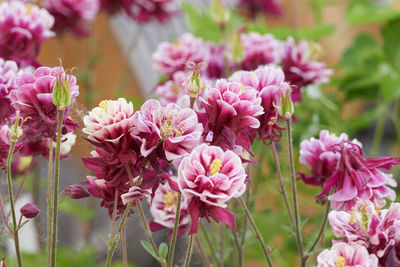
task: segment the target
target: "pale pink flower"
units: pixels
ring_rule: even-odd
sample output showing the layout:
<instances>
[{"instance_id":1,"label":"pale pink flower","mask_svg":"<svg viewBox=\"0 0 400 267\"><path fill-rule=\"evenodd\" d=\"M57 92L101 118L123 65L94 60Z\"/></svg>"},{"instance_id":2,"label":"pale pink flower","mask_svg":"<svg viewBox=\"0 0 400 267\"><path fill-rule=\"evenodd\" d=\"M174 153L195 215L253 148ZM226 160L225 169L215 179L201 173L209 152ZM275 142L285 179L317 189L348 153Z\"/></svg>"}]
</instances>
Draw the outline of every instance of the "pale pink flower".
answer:
<instances>
[{"instance_id":1,"label":"pale pink flower","mask_svg":"<svg viewBox=\"0 0 400 267\"><path fill-rule=\"evenodd\" d=\"M174 15L178 13L179 8L180 0L136 0L132 6L131 10L129 15L134 19L140 22L147 22L153 19L155 19L160 22L164 23L171 19Z\"/></svg>"},{"instance_id":2,"label":"pale pink flower","mask_svg":"<svg viewBox=\"0 0 400 267\"><path fill-rule=\"evenodd\" d=\"M130 135L141 145L140 150L142 156L147 157L153 152L157 153L156 148L162 149L161 156L163 153L168 161L179 159L187 155L199 144L203 129L202 125L198 121L197 115L191 108L182 108L175 104L169 104L163 108L157 100L151 99L143 104L140 111L136 113L133 119L134 127Z\"/></svg>"},{"instance_id":3,"label":"pale pink flower","mask_svg":"<svg viewBox=\"0 0 400 267\"><path fill-rule=\"evenodd\" d=\"M157 49L152 56L154 68L161 74L168 77L172 77L175 72L185 70L188 62L192 62L196 64L204 62L207 56L207 51L202 40L193 36L191 33L186 33L172 43L167 42L163 42L158 45Z\"/></svg>"},{"instance_id":4,"label":"pale pink flower","mask_svg":"<svg viewBox=\"0 0 400 267\"><path fill-rule=\"evenodd\" d=\"M183 71L178 71L173 74L172 79L165 82L156 86L154 90L155 94L159 101L162 106L165 106L170 103L177 103L178 99L185 95L188 95L188 91L185 85L189 76L187 72Z\"/></svg>"},{"instance_id":5,"label":"pale pink flower","mask_svg":"<svg viewBox=\"0 0 400 267\"><path fill-rule=\"evenodd\" d=\"M263 35L253 32L241 35L241 40L243 45L244 53L244 58L241 64L241 69L250 71L257 69L258 66L273 63L277 63L281 60L280 43L273 36L269 34Z\"/></svg>"},{"instance_id":6,"label":"pale pink flower","mask_svg":"<svg viewBox=\"0 0 400 267\"><path fill-rule=\"evenodd\" d=\"M54 23L54 18L44 9L32 4L25 4L19 1L4 1L0 3L0 58L13 60L23 66L30 65L38 65L36 62L36 57L39 52L41 44L44 40L54 35L51 29Z\"/></svg>"},{"instance_id":7,"label":"pale pink flower","mask_svg":"<svg viewBox=\"0 0 400 267\"><path fill-rule=\"evenodd\" d=\"M10 142L8 134L9 128L7 125L3 125L0 129L0 167L4 169L6 168L7 158L10 148Z\"/></svg>"},{"instance_id":8,"label":"pale pink flower","mask_svg":"<svg viewBox=\"0 0 400 267\"><path fill-rule=\"evenodd\" d=\"M151 192L150 188L143 188L139 186L132 186L127 193L125 193L121 195L121 199L124 205L128 205L128 203L133 201L134 202L138 200L141 201L142 199L150 197L151 193Z\"/></svg>"},{"instance_id":9,"label":"pale pink flower","mask_svg":"<svg viewBox=\"0 0 400 267\"><path fill-rule=\"evenodd\" d=\"M264 113L258 118L260 122L260 126L257 130L257 138L261 140L266 144L270 144L272 142L279 142L282 135L282 131L286 129L278 123L282 119L279 114L279 110L282 96L289 90L289 84L285 80L284 75L281 69L275 66L268 65L259 67L254 71L236 71L229 80L242 83L243 85L253 87L259 92L258 94L261 99L261 106L263 107Z\"/></svg>"},{"instance_id":10,"label":"pale pink flower","mask_svg":"<svg viewBox=\"0 0 400 267\"><path fill-rule=\"evenodd\" d=\"M79 86L77 85L75 76L66 74L63 69L58 67L54 68L44 67L40 67L32 74L28 73L24 73L16 78L17 89L11 91L10 97L13 107L19 110L22 118L29 118L23 125L28 132L25 133L25 138L33 140L37 138L55 138L57 129L57 108L53 103L53 90L58 76L62 82L66 81L69 87L71 98L71 106L79 93ZM68 117L70 106L64 110L63 135L71 131L75 131L77 124Z\"/></svg>"},{"instance_id":11,"label":"pale pink flower","mask_svg":"<svg viewBox=\"0 0 400 267\"><path fill-rule=\"evenodd\" d=\"M293 38L288 38L285 44L282 60L282 68L285 74L286 80L290 82L290 84L295 86L292 95L293 102L299 102L301 99L301 91L302 87L312 84L318 84L327 83L334 71L327 69L325 63L317 61L312 58L312 53L311 48L307 41L303 40L296 44Z\"/></svg>"},{"instance_id":12,"label":"pale pink flower","mask_svg":"<svg viewBox=\"0 0 400 267\"><path fill-rule=\"evenodd\" d=\"M191 227L189 234L197 233L198 228L199 218L204 217L208 219L209 216L218 222L223 222L228 225L236 231L236 228L233 214L227 210L227 203L230 199L239 197L244 193L246 186L245 184L246 174L240 158L232 151L224 151L219 147L202 144L193 150L189 156L183 159L178 168L178 178L177 183L182 194L188 201L188 211L191 218Z\"/></svg>"},{"instance_id":13,"label":"pale pink flower","mask_svg":"<svg viewBox=\"0 0 400 267\"><path fill-rule=\"evenodd\" d=\"M20 73L17 63L13 61L9 60L4 60L0 57L0 124L3 124L15 111L13 107L11 106L11 102L9 98L9 94L15 87L15 77Z\"/></svg>"},{"instance_id":14,"label":"pale pink flower","mask_svg":"<svg viewBox=\"0 0 400 267\"><path fill-rule=\"evenodd\" d=\"M235 82L230 82L224 79L217 80L216 88L209 88L205 93L203 101L204 103L205 114L200 116L202 117L205 130L204 134L206 135L205 140L211 144L220 146L224 149L233 149L238 145L249 151L252 142L254 138L256 129L260 128L260 123L257 117L263 114L263 109L261 105L261 99L258 95L258 92L253 87L245 86L243 84Z\"/></svg>"},{"instance_id":15,"label":"pale pink flower","mask_svg":"<svg viewBox=\"0 0 400 267\"><path fill-rule=\"evenodd\" d=\"M333 245L330 250L326 249L319 254L317 259L318 267L378 267L378 258L374 255L370 255L365 247L356 244L352 245L347 244L343 242L341 242Z\"/></svg>"},{"instance_id":16,"label":"pale pink flower","mask_svg":"<svg viewBox=\"0 0 400 267\"><path fill-rule=\"evenodd\" d=\"M89 35L89 29L90 25L95 19L100 7L100 3L99 0L47 0L44 5L47 10L54 16L55 20L54 24L53 29L57 34L61 34L68 31L73 31L77 36L81 37Z\"/></svg>"},{"instance_id":17,"label":"pale pink flower","mask_svg":"<svg viewBox=\"0 0 400 267\"><path fill-rule=\"evenodd\" d=\"M178 197L178 193L172 189L168 183L163 184L165 185L160 185L155 192L155 196L152 200L148 199L150 206L150 212L154 220L150 224L150 228L153 232L164 228L168 228L172 230L174 226L175 218L176 214ZM188 205L188 201L182 196L181 202L178 235L183 234L186 228L189 223ZM172 231L169 233L172 234Z\"/></svg>"}]
</instances>

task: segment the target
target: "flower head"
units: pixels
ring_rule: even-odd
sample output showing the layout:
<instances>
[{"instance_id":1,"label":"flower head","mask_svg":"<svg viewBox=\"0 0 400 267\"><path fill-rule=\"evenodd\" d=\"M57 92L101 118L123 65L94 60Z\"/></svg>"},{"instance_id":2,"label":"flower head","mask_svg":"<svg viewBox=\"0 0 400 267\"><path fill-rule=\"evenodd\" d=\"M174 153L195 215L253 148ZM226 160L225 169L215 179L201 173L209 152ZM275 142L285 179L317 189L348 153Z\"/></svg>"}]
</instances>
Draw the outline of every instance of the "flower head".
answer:
<instances>
[{"instance_id":1,"label":"flower head","mask_svg":"<svg viewBox=\"0 0 400 267\"><path fill-rule=\"evenodd\" d=\"M282 68L285 74L286 80L295 86L292 96L292 101L297 102L301 100L301 91L302 87L312 84L320 84L328 82L333 70L327 69L325 63L320 62L313 59L310 45L304 39L297 44L292 38L289 38L285 44L282 60Z\"/></svg>"},{"instance_id":2,"label":"flower head","mask_svg":"<svg viewBox=\"0 0 400 267\"><path fill-rule=\"evenodd\" d=\"M323 251L319 254L317 259L318 263L318 267L357 267L361 266L366 267L373 267L378 266L378 260L376 256L369 254L366 248L357 244L351 245L342 242L332 245L331 249L327 249Z\"/></svg>"},{"instance_id":3,"label":"flower head","mask_svg":"<svg viewBox=\"0 0 400 267\"><path fill-rule=\"evenodd\" d=\"M188 201L188 211L191 218L191 228L189 234L197 233L199 218L211 216L214 220L223 222L236 230L234 219L234 215L227 210L227 203L230 199L240 197L245 190L245 184L246 174L242 165L241 158L231 151L224 151L219 147L202 144L193 150L189 156L183 159L178 168L178 178L177 183L182 194Z\"/></svg>"},{"instance_id":4,"label":"flower head","mask_svg":"<svg viewBox=\"0 0 400 267\"><path fill-rule=\"evenodd\" d=\"M240 0L238 4L240 8L244 9L250 16L250 17L254 18L258 12L263 13L269 14L277 16L281 16L284 14L280 5L281 1L279 0Z\"/></svg>"},{"instance_id":5,"label":"flower head","mask_svg":"<svg viewBox=\"0 0 400 267\"><path fill-rule=\"evenodd\" d=\"M273 63L279 63L280 59L281 52L279 47L280 43L273 36L269 34L263 35L253 32L241 35L241 39L243 44L244 52L244 59L241 65L241 69L250 71L257 69L258 66Z\"/></svg>"},{"instance_id":6,"label":"flower head","mask_svg":"<svg viewBox=\"0 0 400 267\"><path fill-rule=\"evenodd\" d=\"M130 16L134 19L140 22L147 22L151 20L151 19L155 19L159 21L164 23L171 19L178 11L179 7L179 0L143 0L139 1L135 1L130 12Z\"/></svg>"},{"instance_id":7,"label":"flower head","mask_svg":"<svg viewBox=\"0 0 400 267\"><path fill-rule=\"evenodd\" d=\"M0 4L0 30L1 34L0 43L0 56L1 58L14 60L23 66L37 64L35 59L39 52L41 43L46 39L53 36L53 34L50 30L52 27L55 19L44 9L32 4L25 4L20 1L2 1Z\"/></svg>"},{"instance_id":8,"label":"flower head","mask_svg":"<svg viewBox=\"0 0 400 267\"><path fill-rule=\"evenodd\" d=\"M11 104L9 97L10 92L15 89L16 85L15 84L15 77L20 73L17 63L11 60L4 60L0 57L0 121L3 122L11 116L15 111Z\"/></svg>"},{"instance_id":9,"label":"flower head","mask_svg":"<svg viewBox=\"0 0 400 267\"><path fill-rule=\"evenodd\" d=\"M44 5L47 10L54 16L55 20L54 24L53 29L57 34L61 34L68 31L73 31L76 35L81 37L89 35L89 24L93 22L99 10L100 6L99 0L47 0Z\"/></svg>"},{"instance_id":10,"label":"flower head","mask_svg":"<svg viewBox=\"0 0 400 267\"><path fill-rule=\"evenodd\" d=\"M41 138L53 138L56 136L57 121L57 108L53 103L53 90L58 77L63 81L67 81L71 96L71 104L79 94L79 86L76 85L76 80L75 76L66 74L63 69L58 67L54 68L44 67L40 67L32 74L28 73L24 73L16 78L17 88L11 92L10 97L13 106L20 111L21 116L28 119L23 125L30 131L25 136L30 139ZM64 110L63 134L74 130L78 125L68 117L69 107Z\"/></svg>"},{"instance_id":11,"label":"flower head","mask_svg":"<svg viewBox=\"0 0 400 267\"><path fill-rule=\"evenodd\" d=\"M36 205L32 204L33 203L29 203L27 204L26 204L22 207L21 207L20 211L23 216L30 219L36 217L40 211L39 210Z\"/></svg>"},{"instance_id":12,"label":"flower head","mask_svg":"<svg viewBox=\"0 0 400 267\"><path fill-rule=\"evenodd\" d=\"M132 8L136 0L100 0L100 6L101 10L103 10L112 15L118 12L123 12L129 16L132 16Z\"/></svg>"}]
</instances>

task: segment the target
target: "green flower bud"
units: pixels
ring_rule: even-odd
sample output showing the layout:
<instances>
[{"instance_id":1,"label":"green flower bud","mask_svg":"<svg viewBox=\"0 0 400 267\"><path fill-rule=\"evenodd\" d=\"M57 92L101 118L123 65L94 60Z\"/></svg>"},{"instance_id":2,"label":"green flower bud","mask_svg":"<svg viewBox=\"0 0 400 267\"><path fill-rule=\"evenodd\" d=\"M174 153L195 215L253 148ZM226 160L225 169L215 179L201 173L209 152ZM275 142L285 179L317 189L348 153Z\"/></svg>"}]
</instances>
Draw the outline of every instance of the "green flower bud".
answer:
<instances>
[{"instance_id":1,"label":"green flower bud","mask_svg":"<svg viewBox=\"0 0 400 267\"><path fill-rule=\"evenodd\" d=\"M231 42L232 50L232 56L235 63L239 63L243 61L244 55L244 50L242 42L240 36L240 32L234 32L232 36L232 44Z\"/></svg>"},{"instance_id":2,"label":"green flower bud","mask_svg":"<svg viewBox=\"0 0 400 267\"><path fill-rule=\"evenodd\" d=\"M287 119L290 119L292 116L294 112L294 106L290 96L291 92L289 90L282 96L281 100L281 104L279 110L279 114Z\"/></svg>"},{"instance_id":3,"label":"green flower bud","mask_svg":"<svg viewBox=\"0 0 400 267\"><path fill-rule=\"evenodd\" d=\"M66 73L60 73L57 78L56 82L53 89L53 103L59 110L63 110L67 107L68 107L71 101L71 95L67 77L67 75L64 76L64 79L61 78L61 75Z\"/></svg>"},{"instance_id":4,"label":"green flower bud","mask_svg":"<svg viewBox=\"0 0 400 267\"><path fill-rule=\"evenodd\" d=\"M210 15L213 21L220 25L224 25L228 22L230 18L230 14L229 10L225 8L221 1L222 0L212 0L211 6L210 9Z\"/></svg>"}]
</instances>

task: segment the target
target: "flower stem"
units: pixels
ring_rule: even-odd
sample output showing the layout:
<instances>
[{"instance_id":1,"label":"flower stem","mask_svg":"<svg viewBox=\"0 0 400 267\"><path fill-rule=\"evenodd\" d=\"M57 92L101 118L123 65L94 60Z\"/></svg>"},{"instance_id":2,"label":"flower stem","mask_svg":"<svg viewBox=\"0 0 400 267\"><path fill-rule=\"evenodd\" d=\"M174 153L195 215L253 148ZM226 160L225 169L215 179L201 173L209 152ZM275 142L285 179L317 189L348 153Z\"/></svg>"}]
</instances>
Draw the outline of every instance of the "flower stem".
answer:
<instances>
[{"instance_id":1,"label":"flower stem","mask_svg":"<svg viewBox=\"0 0 400 267\"><path fill-rule=\"evenodd\" d=\"M172 238L170 246L170 252L168 258L168 267L171 267L173 262L174 255L176 243L178 228L179 228L180 212L182 199L182 195L181 192L178 192L178 196L176 212L175 221L174 225Z\"/></svg>"},{"instance_id":2,"label":"flower stem","mask_svg":"<svg viewBox=\"0 0 400 267\"><path fill-rule=\"evenodd\" d=\"M297 189L295 173L294 162L292 137L291 126L291 119L289 118L290 119L286 119L287 131L288 145L288 149L290 168L290 172L292 188L294 210L295 222L296 228L295 228L297 239L299 249L301 257L301 266L304 267L305 265L304 259L304 255L300 225L300 217L298 205L297 194Z\"/></svg>"},{"instance_id":3,"label":"flower stem","mask_svg":"<svg viewBox=\"0 0 400 267\"><path fill-rule=\"evenodd\" d=\"M200 260L203 267L207 267L211 266L209 260L201 243L198 238L196 238L195 243L195 252L197 248L198 254L198 256Z\"/></svg>"},{"instance_id":4,"label":"flower stem","mask_svg":"<svg viewBox=\"0 0 400 267\"><path fill-rule=\"evenodd\" d=\"M10 205L12 216L13 226L14 238L14 242L17 259L18 265L20 267L22 267L22 260L19 245L19 240L17 227L17 223L14 204L14 199L13 195L12 186L11 167L12 157L16 144L16 142L11 142L11 146L9 152L7 160L7 167L8 187L8 191L9 195Z\"/></svg>"},{"instance_id":5,"label":"flower stem","mask_svg":"<svg viewBox=\"0 0 400 267\"><path fill-rule=\"evenodd\" d=\"M187 251L184 264L184 267L188 267L189 265L190 260L191 256L191 253L193 245L193 239L195 238L195 234L191 234L193 235L190 235L189 241L189 245Z\"/></svg>"},{"instance_id":6,"label":"flower stem","mask_svg":"<svg viewBox=\"0 0 400 267\"><path fill-rule=\"evenodd\" d=\"M291 209L285 187L284 183L283 178L280 167L279 159L275 144L273 141L271 145L272 148L273 156L280 184L281 189L281 193L282 193L289 216L293 228L296 232L296 226Z\"/></svg>"},{"instance_id":7,"label":"flower stem","mask_svg":"<svg viewBox=\"0 0 400 267\"><path fill-rule=\"evenodd\" d=\"M128 267L127 253L126 236L125 225L123 225L122 230L122 245L123 251L122 249L123 255L123 259L124 267Z\"/></svg>"},{"instance_id":8,"label":"flower stem","mask_svg":"<svg viewBox=\"0 0 400 267\"><path fill-rule=\"evenodd\" d=\"M141 218L145 231L147 237L153 249L157 256L160 256L157 248L152 238L149 228L147 220L145 217L141 204L142 203L138 200L136 200L137 207L138 207Z\"/></svg>"},{"instance_id":9,"label":"flower stem","mask_svg":"<svg viewBox=\"0 0 400 267\"><path fill-rule=\"evenodd\" d=\"M204 236L209 247L214 260L216 263L218 267L219 265L219 261L216 252L212 243L209 237L205 228L201 222L200 224L200 228Z\"/></svg>"},{"instance_id":10,"label":"flower stem","mask_svg":"<svg viewBox=\"0 0 400 267\"><path fill-rule=\"evenodd\" d=\"M245 212L254 231L256 235L256 237L259 241L260 245L261 245L265 256L269 266L272 267L272 262L266 246L262 236L258 229L252 216L244 200L240 197L239 196L239 201L241 204Z\"/></svg>"},{"instance_id":11,"label":"flower stem","mask_svg":"<svg viewBox=\"0 0 400 267\"><path fill-rule=\"evenodd\" d=\"M51 237L52 209L52 180L53 158L53 141L50 137L49 140L49 151L48 170L47 191L47 248L46 252L47 258L47 266L50 267L51 265Z\"/></svg>"},{"instance_id":12,"label":"flower stem","mask_svg":"<svg viewBox=\"0 0 400 267\"><path fill-rule=\"evenodd\" d=\"M61 145L61 141L62 129L64 110L58 110L58 116L57 139L56 145L55 164L54 177L53 200L53 212L52 210L53 216L52 227L51 260L51 266L54 267L56 266L57 233L58 219L58 197L59 177L60 161Z\"/></svg>"},{"instance_id":13,"label":"flower stem","mask_svg":"<svg viewBox=\"0 0 400 267\"><path fill-rule=\"evenodd\" d=\"M234 238L234 243L238 251L238 263L240 267L244 266L243 265L243 256L241 252L241 248L238 237L236 232L232 229L232 233Z\"/></svg>"}]
</instances>

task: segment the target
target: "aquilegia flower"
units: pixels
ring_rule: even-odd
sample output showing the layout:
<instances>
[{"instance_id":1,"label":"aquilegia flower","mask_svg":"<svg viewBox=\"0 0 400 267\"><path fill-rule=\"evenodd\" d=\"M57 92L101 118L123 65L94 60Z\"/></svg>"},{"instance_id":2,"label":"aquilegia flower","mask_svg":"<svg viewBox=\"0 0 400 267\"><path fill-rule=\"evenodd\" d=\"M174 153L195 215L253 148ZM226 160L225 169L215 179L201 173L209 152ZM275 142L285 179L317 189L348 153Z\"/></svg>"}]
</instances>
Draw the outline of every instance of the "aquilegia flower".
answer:
<instances>
[{"instance_id":1,"label":"aquilegia flower","mask_svg":"<svg viewBox=\"0 0 400 267\"><path fill-rule=\"evenodd\" d=\"M292 38L289 38L285 44L282 60L282 68L285 74L286 80L289 81L291 85L294 85L294 89L292 93L292 98L293 102L299 102L301 99L301 91L302 87L312 84L320 84L328 82L330 77L333 73L333 70L327 69L325 63L317 61L311 57L313 52L307 41L303 40L296 44Z\"/></svg>"},{"instance_id":2,"label":"aquilegia flower","mask_svg":"<svg viewBox=\"0 0 400 267\"><path fill-rule=\"evenodd\" d=\"M279 0L240 0L238 4L240 8L243 8L250 16L254 18L255 16L258 12L263 13L269 14L277 16L282 16L283 12L280 6L281 1Z\"/></svg>"},{"instance_id":3,"label":"aquilegia flower","mask_svg":"<svg viewBox=\"0 0 400 267\"><path fill-rule=\"evenodd\" d=\"M279 63L281 54L280 42L274 38L275 37L269 34L263 35L253 32L241 35L241 40L243 45L244 51L244 58L241 64L241 69L250 71L257 69L258 66L273 63Z\"/></svg>"},{"instance_id":4,"label":"aquilegia flower","mask_svg":"<svg viewBox=\"0 0 400 267\"><path fill-rule=\"evenodd\" d=\"M269 144L272 142L278 142L282 136L282 132L286 128L279 125L280 116L278 110L281 104L282 97L289 90L289 84L285 80L284 74L280 68L270 65L265 66L261 66L254 71L236 71L229 80L242 83L243 85L253 87L259 92L258 94L261 99L261 106L263 107L264 113L258 118L260 122L260 126L257 131L257 138L264 141L265 144Z\"/></svg>"},{"instance_id":5,"label":"aquilegia flower","mask_svg":"<svg viewBox=\"0 0 400 267\"><path fill-rule=\"evenodd\" d=\"M204 62L207 55L207 51L201 39L195 37L190 33L184 33L180 38L176 40L172 43L167 42L163 42L157 46L157 50L153 54L153 63L156 70L161 74L168 77L172 77L175 72L185 70L187 62L192 62L195 64L202 62Z\"/></svg>"},{"instance_id":6,"label":"aquilegia flower","mask_svg":"<svg viewBox=\"0 0 400 267\"><path fill-rule=\"evenodd\" d=\"M136 0L100 0L100 6L101 10L103 10L112 15L118 12L123 12L129 16L133 15L132 14L132 7Z\"/></svg>"},{"instance_id":7,"label":"aquilegia flower","mask_svg":"<svg viewBox=\"0 0 400 267\"><path fill-rule=\"evenodd\" d=\"M162 149L161 155L161 159L165 158L169 161L178 160L187 155L200 143L200 139L203 132L203 127L198 121L197 115L191 108L182 108L175 104L169 104L163 108L157 100L150 99L143 104L140 111L136 112L133 119L134 127L130 135L140 144L140 154L147 158L154 150L160 157L160 152L156 151L156 147Z\"/></svg>"},{"instance_id":8,"label":"aquilegia flower","mask_svg":"<svg viewBox=\"0 0 400 267\"><path fill-rule=\"evenodd\" d=\"M148 199L150 206L150 212L154 220L149 224L151 231L157 231L161 229L167 228L171 229L169 235L172 235L172 230L174 226L175 219L178 199L178 192L172 190L168 183L166 183L163 185L161 184L155 192L155 196L152 200ZM178 235L182 235L186 229L189 223L188 207L188 203L186 199L182 197L181 203L179 225L178 231Z\"/></svg>"},{"instance_id":9,"label":"aquilegia flower","mask_svg":"<svg viewBox=\"0 0 400 267\"><path fill-rule=\"evenodd\" d=\"M170 103L176 103L180 98L188 93L186 86L184 86L188 78L188 74L184 71L179 71L174 73L172 79L160 84L158 84L154 90L155 94L159 101L162 106L165 106Z\"/></svg>"},{"instance_id":10,"label":"aquilegia flower","mask_svg":"<svg viewBox=\"0 0 400 267\"><path fill-rule=\"evenodd\" d=\"M11 106L11 102L9 98L9 94L15 87L15 78L19 73L19 69L17 63L13 61L9 60L4 60L0 57L0 125L2 125L5 121L7 119L14 113L14 108Z\"/></svg>"},{"instance_id":11,"label":"aquilegia flower","mask_svg":"<svg viewBox=\"0 0 400 267\"><path fill-rule=\"evenodd\" d=\"M55 19L44 9L32 4L25 4L19 1L2 1L0 4L0 57L4 59L10 59L15 61L21 65L19 66L33 65L37 65L36 60L42 42L46 39L53 36L51 29Z\"/></svg>"},{"instance_id":12,"label":"aquilegia flower","mask_svg":"<svg viewBox=\"0 0 400 267\"><path fill-rule=\"evenodd\" d=\"M333 147L333 151L341 156L333 175L324 182L322 192L317 196L320 197L326 194L334 187L334 191L328 197L331 203L332 208L337 210L340 209L350 210L358 199L363 200L369 200L373 202L377 205L383 207L385 203L385 197L393 201L395 198L395 192L389 187L395 187L397 184L390 174L384 173L378 169L382 169L390 170L393 165L400 164L400 158L394 158L390 157L382 158L364 158L363 151L360 145L354 142L346 141L341 141L340 144Z\"/></svg>"},{"instance_id":13,"label":"aquilegia flower","mask_svg":"<svg viewBox=\"0 0 400 267\"><path fill-rule=\"evenodd\" d=\"M219 147L202 144L193 150L189 156L183 159L178 168L178 178L177 182L180 190L189 203L188 206L188 211L191 218L191 226L189 234L197 233L199 220L201 217L209 218L209 216L218 222L223 222L236 231L234 216L231 212L227 210L227 203L230 199L239 197L244 193L246 186L245 184L246 174L241 161L238 155L231 151L224 151Z\"/></svg>"},{"instance_id":14,"label":"aquilegia flower","mask_svg":"<svg viewBox=\"0 0 400 267\"><path fill-rule=\"evenodd\" d=\"M44 5L47 10L54 16L55 20L54 24L53 29L57 34L61 34L67 31L73 31L76 35L81 37L89 35L89 26L95 19L100 7L100 3L99 0L47 0Z\"/></svg>"},{"instance_id":15,"label":"aquilegia flower","mask_svg":"<svg viewBox=\"0 0 400 267\"><path fill-rule=\"evenodd\" d=\"M24 125L28 132L25 133L25 138L32 140L44 138L55 138L57 129L57 108L53 103L53 91L58 76L63 84L65 80L69 88L71 97L71 103L72 105L79 93L79 87L76 83L76 77L71 74L66 74L62 68L58 67L53 68L45 67L40 67L32 74L28 73L24 73L16 78L17 89L11 91L10 98L13 106L20 111L21 117L28 118ZM65 134L75 130L78 125L68 117L69 107L64 110L64 117L62 134Z\"/></svg>"},{"instance_id":16,"label":"aquilegia flower","mask_svg":"<svg viewBox=\"0 0 400 267\"><path fill-rule=\"evenodd\" d=\"M226 72L225 68L226 68L225 64L226 57L225 53L227 52L228 47L224 47L224 45L217 44L210 42L206 42L205 46L208 52L207 55L205 63L206 65L206 69L205 73L208 78L212 79L216 79L223 78L226 76L225 72ZM229 68L232 66L228 66ZM227 63L230 64L230 62Z\"/></svg>"},{"instance_id":17,"label":"aquilegia flower","mask_svg":"<svg viewBox=\"0 0 400 267\"><path fill-rule=\"evenodd\" d=\"M333 245L331 249L327 249L323 251L319 254L317 259L318 267L378 267L378 258L374 255L370 255L365 247L356 244L352 245L347 244L343 242L340 242Z\"/></svg>"},{"instance_id":18,"label":"aquilegia flower","mask_svg":"<svg viewBox=\"0 0 400 267\"><path fill-rule=\"evenodd\" d=\"M166 22L171 19L171 17L177 13L179 8L179 4L180 0L136 0L132 6L130 13L131 17L136 20L140 22L147 22L152 19L156 19L160 22Z\"/></svg>"},{"instance_id":19,"label":"aquilegia flower","mask_svg":"<svg viewBox=\"0 0 400 267\"><path fill-rule=\"evenodd\" d=\"M366 248L370 254L376 255L379 260L380 266L398 266L400 263L400 203L392 203L389 208L382 210L371 202L358 201L351 211L331 211L328 218L333 232L336 237L344 239L342 240L351 245L357 244Z\"/></svg>"}]
</instances>

